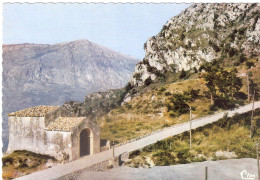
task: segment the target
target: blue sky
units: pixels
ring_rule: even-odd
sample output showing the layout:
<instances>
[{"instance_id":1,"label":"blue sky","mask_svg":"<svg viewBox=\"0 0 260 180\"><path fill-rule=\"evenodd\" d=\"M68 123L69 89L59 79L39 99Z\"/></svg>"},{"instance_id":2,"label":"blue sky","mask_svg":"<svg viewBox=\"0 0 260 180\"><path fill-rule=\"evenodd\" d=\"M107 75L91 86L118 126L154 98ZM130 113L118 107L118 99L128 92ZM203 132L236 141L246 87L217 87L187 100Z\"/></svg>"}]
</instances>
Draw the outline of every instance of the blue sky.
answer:
<instances>
[{"instance_id":1,"label":"blue sky","mask_svg":"<svg viewBox=\"0 0 260 180\"><path fill-rule=\"evenodd\" d=\"M157 34L165 23L172 17L177 15L191 4L188 4L107 4L68 4L63 3L57 4L50 3L48 4L39 3L35 4L3 4L3 44L31 43L44 44L53 44L62 42L73 41L79 39L87 39L93 42L136 58L142 59L144 55L143 45L148 38Z\"/></svg>"}]
</instances>

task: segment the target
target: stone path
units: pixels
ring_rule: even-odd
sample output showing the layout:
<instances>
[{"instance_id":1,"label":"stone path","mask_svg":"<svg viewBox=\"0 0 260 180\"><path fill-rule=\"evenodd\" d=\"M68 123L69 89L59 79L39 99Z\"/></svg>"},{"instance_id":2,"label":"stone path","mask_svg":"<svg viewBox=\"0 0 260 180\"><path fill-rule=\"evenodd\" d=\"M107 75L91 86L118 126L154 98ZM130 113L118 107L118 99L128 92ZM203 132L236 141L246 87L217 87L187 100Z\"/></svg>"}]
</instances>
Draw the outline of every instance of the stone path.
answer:
<instances>
[{"instance_id":1,"label":"stone path","mask_svg":"<svg viewBox=\"0 0 260 180\"><path fill-rule=\"evenodd\" d=\"M29 175L18 178L16 179L23 180L33 180L41 178L46 180L51 179L56 179L62 176L78 171L87 167L109 159L113 158L113 153L112 148L111 150L105 151L91 156L87 156L75 161L69 163L56 166L52 168L37 172L33 173ZM155 143L160 140L188 131L190 127L189 122L181 124L166 128L162 130L155 132L148 136L134 141L117 147L116 146L114 150L115 156L117 156L125 152L129 152L140 149L148 145ZM198 119L192 120L192 129L196 129L196 128L216 121L223 117L224 113L228 113L229 118L230 117L237 113L241 114L242 113L250 111L252 108L252 104L249 104L236 109L219 113L215 115L205 117ZM254 103L255 109L260 107L260 101Z\"/></svg>"},{"instance_id":2,"label":"stone path","mask_svg":"<svg viewBox=\"0 0 260 180\"><path fill-rule=\"evenodd\" d=\"M246 178L248 173L249 173L256 178L251 178L257 180L257 163L256 159L246 158L242 159L234 159L215 161L209 161L186 164L182 164L169 166L156 166L149 169L140 168L120 167L114 168L103 172L95 171L86 171L80 174L75 180L83 180L87 179L96 180L205 180L205 167L207 166L208 169L207 174L208 180L241 180L242 178L240 173L244 170L244 177Z\"/></svg>"}]
</instances>

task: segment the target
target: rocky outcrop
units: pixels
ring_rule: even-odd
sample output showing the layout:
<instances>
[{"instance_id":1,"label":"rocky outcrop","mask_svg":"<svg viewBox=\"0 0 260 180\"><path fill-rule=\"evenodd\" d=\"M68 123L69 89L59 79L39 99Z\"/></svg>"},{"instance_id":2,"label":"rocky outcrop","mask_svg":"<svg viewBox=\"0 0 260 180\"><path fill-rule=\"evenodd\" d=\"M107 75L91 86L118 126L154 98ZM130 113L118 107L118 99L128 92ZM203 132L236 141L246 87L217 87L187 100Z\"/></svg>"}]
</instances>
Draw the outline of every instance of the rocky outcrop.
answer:
<instances>
[{"instance_id":1,"label":"rocky outcrop","mask_svg":"<svg viewBox=\"0 0 260 180\"><path fill-rule=\"evenodd\" d=\"M169 20L163 27L161 31L157 35L152 37L144 44L145 54L143 61L137 64L135 68L135 71L130 81L131 85L136 86L140 86L144 85L146 80L149 81L154 80L159 76L167 72L177 72L183 70L197 69L205 62L210 62L215 59L232 58L235 56L243 55L247 56L260 54L260 4L194 4L177 16Z\"/></svg>"},{"instance_id":2,"label":"rocky outcrop","mask_svg":"<svg viewBox=\"0 0 260 180\"><path fill-rule=\"evenodd\" d=\"M85 98L84 102L80 102L70 101L65 103L61 106L61 110L64 115L69 116L83 116L87 117L91 119L95 119L107 113L112 109L120 105L124 98L126 93L125 88L121 88L123 89L113 89L103 92L98 92L90 94L85 96Z\"/></svg>"}]
</instances>

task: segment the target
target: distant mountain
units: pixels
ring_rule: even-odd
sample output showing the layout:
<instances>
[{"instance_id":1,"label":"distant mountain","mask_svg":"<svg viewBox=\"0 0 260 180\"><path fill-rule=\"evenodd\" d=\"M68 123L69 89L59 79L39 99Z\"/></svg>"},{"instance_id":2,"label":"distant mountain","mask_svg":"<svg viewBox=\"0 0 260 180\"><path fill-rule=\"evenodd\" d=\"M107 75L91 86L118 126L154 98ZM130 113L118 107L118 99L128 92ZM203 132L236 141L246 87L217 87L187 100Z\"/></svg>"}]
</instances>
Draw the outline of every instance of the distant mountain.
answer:
<instances>
[{"instance_id":1,"label":"distant mountain","mask_svg":"<svg viewBox=\"0 0 260 180\"><path fill-rule=\"evenodd\" d=\"M198 69L204 62L211 62L214 60L221 61L225 60L233 63L236 65L244 61L245 57L254 57L260 55L260 4L258 3L253 4L247 3L240 4L232 3L230 4L224 3L194 4L185 10L180 14L172 18L164 25L162 29L157 35L152 37L144 44L145 54L143 61L137 64L133 76L130 81L132 86L142 86L164 75L168 72L178 72L182 70L186 71Z\"/></svg>"},{"instance_id":2,"label":"distant mountain","mask_svg":"<svg viewBox=\"0 0 260 180\"><path fill-rule=\"evenodd\" d=\"M6 114L15 111L29 107L39 105L62 105L64 102L72 100L77 101L83 101L86 95L98 91L103 91L116 88L121 88L128 82L136 64L139 60L133 58L119 53L91 42L85 39L70 42L51 45L45 44L25 44L3 45L3 118L3 133L4 145L6 146L8 126Z\"/></svg>"}]
</instances>

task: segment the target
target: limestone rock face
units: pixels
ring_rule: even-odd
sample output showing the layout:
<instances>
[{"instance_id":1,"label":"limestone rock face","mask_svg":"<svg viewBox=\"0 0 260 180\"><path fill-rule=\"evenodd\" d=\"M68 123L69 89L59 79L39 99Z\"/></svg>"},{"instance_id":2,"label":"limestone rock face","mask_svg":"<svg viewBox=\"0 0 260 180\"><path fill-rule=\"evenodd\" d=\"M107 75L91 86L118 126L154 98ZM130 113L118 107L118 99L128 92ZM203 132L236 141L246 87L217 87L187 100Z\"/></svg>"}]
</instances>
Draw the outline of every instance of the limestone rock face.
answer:
<instances>
[{"instance_id":1,"label":"limestone rock face","mask_svg":"<svg viewBox=\"0 0 260 180\"><path fill-rule=\"evenodd\" d=\"M177 16L172 18L164 25L162 29L157 35L152 37L144 44L145 54L144 60L136 65L135 70L130 82L133 86L141 86L145 84L145 80L149 78L152 80L156 79L159 75L168 71L175 72L183 70L197 69L205 62L210 62L214 59L220 58L225 54L235 54L238 52L246 54L244 55L256 54L260 54L260 20L259 16L260 12L260 4L194 4Z\"/></svg>"},{"instance_id":2,"label":"limestone rock face","mask_svg":"<svg viewBox=\"0 0 260 180\"><path fill-rule=\"evenodd\" d=\"M113 88L121 88L128 82L136 64L139 60L133 58L119 53L93 43L84 39L70 42L51 45L45 44L27 44L3 45L3 111L4 121L3 126L4 132L3 136L7 138L7 133L8 127L6 114L29 107L40 105L62 105L64 102L72 100L77 101L83 101L86 94L99 91L104 91ZM4 143L6 146L7 140Z\"/></svg>"}]
</instances>

